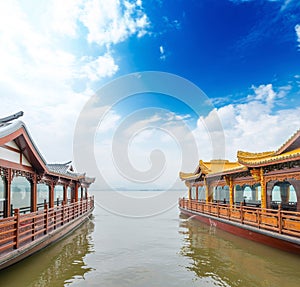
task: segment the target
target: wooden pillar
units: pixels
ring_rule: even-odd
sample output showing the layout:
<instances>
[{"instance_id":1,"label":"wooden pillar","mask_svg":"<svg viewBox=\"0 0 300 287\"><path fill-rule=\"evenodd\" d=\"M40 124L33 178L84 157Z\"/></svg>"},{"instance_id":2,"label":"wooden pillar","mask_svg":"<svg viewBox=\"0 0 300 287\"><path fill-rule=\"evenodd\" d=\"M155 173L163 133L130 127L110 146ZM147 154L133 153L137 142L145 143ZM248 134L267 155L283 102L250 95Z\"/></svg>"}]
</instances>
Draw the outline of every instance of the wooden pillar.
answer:
<instances>
[{"instance_id":1,"label":"wooden pillar","mask_svg":"<svg viewBox=\"0 0 300 287\"><path fill-rule=\"evenodd\" d=\"M80 185L81 198L82 200L84 198L83 189L82 185L81 187Z\"/></svg>"},{"instance_id":2,"label":"wooden pillar","mask_svg":"<svg viewBox=\"0 0 300 287\"><path fill-rule=\"evenodd\" d=\"M277 181L270 181L266 183L266 190L267 200L266 198L267 204L267 208L270 209L271 209L272 195L272 191L276 182Z\"/></svg>"},{"instance_id":3,"label":"wooden pillar","mask_svg":"<svg viewBox=\"0 0 300 287\"><path fill-rule=\"evenodd\" d=\"M54 189L55 185L52 181L51 184L49 186L49 208L55 207L54 206Z\"/></svg>"},{"instance_id":4,"label":"wooden pillar","mask_svg":"<svg viewBox=\"0 0 300 287\"><path fill-rule=\"evenodd\" d=\"M31 212L35 212L37 209L37 178L36 174L34 174L32 180L30 181L31 187Z\"/></svg>"},{"instance_id":5,"label":"wooden pillar","mask_svg":"<svg viewBox=\"0 0 300 287\"><path fill-rule=\"evenodd\" d=\"M196 185L196 200L197 202L199 197L198 192L198 187L200 186Z\"/></svg>"},{"instance_id":6,"label":"wooden pillar","mask_svg":"<svg viewBox=\"0 0 300 287\"><path fill-rule=\"evenodd\" d=\"M191 194L192 195L191 189L191 185L189 185L188 188L188 199L191 200L192 198Z\"/></svg>"},{"instance_id":7,"label":"wooden pillar","mask_svg":"<svg viewBox=\"0 0 300 287\"><path fill-rule=\"evenodd\" d=\"M78 182L75 182L74 191L74 199L76 203L78 200Z\"/></svg>"},{"instance_id":8,"label":"wooden pillar","mask_svg":"<svg viewBox=\"0 0 300 287\"><path fill-rule=\"evenodd\" d=\"M64 204L66 204L68 199L67 198L67 187L68 187L65 183L63 186L63 200Z\"/></svg>"},{"instance_id":9,"label":"wooden pillar","mask_svg":"<svg viewBox=\"0 0 300 287\"><path fill-rule=\"evenodd\" d=\"M206 202L207 204L210 200L210 195L209 192L210 194L209 186L206 180L207 179L204 179L205 187L205 192Z\"/></svg>"},{"instance_id":10,"label":"wooden pillar","mask_svg":"<svg viewBox=\"0 0 300 287\"><path fill-rule=\"evenodd\" d=\"M233 180L231 176L229 179L229 203L231 207L234 205L234 193Z\"/></svg>"},{"instance_id":11,"label":"wooden pillar","mask_svg":"<svg viewBox=\"0 0 300 287\"><path fill-rule=\"evenodd\" d=\"M86 187L84 188L85 192L85 199L89 198L88 197L88 188Z\"/></svg>"},{"instance_id":12,"label":"wooden pillar","mask_svg":"<svg viewBox=\"0 0 300 287\"><path fill-rule=\"evenodd\" d=\"M266 197L267 199L266 192L266 183L264 175L264 171L262 167L260 169L260 176L261 192L261 209L265 209L267 208Z\"/></svg>"},{"instance_id":13,"label":"wooden pillar","mask_svg":"<svg viewBox=\"0 0 300 287\"><path fill-rule=\"evenodd\" d=\"M8 168L6 176L5 192L6 196L6 204L4 217L10 217L11 215L11 190L12 174L12 170L9 168Z\"/></svg>"}]
</instances>

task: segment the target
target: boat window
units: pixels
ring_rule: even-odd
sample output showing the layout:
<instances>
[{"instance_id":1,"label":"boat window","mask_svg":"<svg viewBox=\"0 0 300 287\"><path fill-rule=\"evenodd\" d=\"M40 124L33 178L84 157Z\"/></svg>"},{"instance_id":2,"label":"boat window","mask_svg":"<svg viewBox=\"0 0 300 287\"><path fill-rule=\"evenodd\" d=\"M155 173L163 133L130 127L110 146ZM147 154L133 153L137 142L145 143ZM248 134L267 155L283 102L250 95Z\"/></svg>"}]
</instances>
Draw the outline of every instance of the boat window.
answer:
<instances>
[{"instance_id":1,"label":"boat window","mask_svg":"<svg viewBox=\"0 0 300 287\"><path fill-rule=\"evenodd\" d=\"M289 202L293 202L293 203L297 202L297 197L296 192L293 186L294 185L290 185L289 190Z\"/></svg>"},{"instance_id":2,"label":"boat window","mask_svg":"<svg viewBox=\"0 0 300 287\"><path fill-rule=\"evenodd\" d=\"M235 185L234 188L234 202L239 203L243 201L243 190L241 186L239 185Z\"/></svg>"},{"instance_id":3,"label":"boat window","mask_svg":"<svg viewBox=\"0 0 300 287\"><path fill-rule=\"evenodd\" d=\"M61 185L56 185L54 189L54 199L56 204L57 202L60 203L63 199L63 186Z\"/></svg>"},{"instance_id":4,"label":"boat window","mask_svg":"<svg viewBox=\"0 0 300 287\"><path fill-rule=\"evenodd\" d=\"M49 189L48 185L42 183L38 183L37 186L37 204L42 206L42 208L45 201L48 202L49 200Z\"/></svg>"},{"instance_id":5,"label":"boat window","mask_svg":"<svg viewBox=\"0 0 300 287\"><path fill-rule=\"evenodd\" d=\"M12 182L11 187L11 202L13 206L13 209L18 208L30 208L30 202L31 192L30 183L25 177L19 176L15 176Z\"/></svg>"},{"instance_id":6,"label":"boat window","mask_svg":"<svg viewBox=\"0 0 300 287\"><path fill-rule=\"evenodd\" d=\"M205 200L206 198L205 191L205 187L203 186L199 186L198 193L199 191L199 200Z\"/></svg>"},{"instance_id":7,"label":"boat window","mask_svg":"<svg viewBox=\"0 0 300 287\"><path fill-rule=\"evenodd\" d=\"M272 190L272 201L279 202L281 202L281 200L280 187L277 185L275 185Z\"/></svg>"},{"instance_id":8,"label":"boat window","mask_svg":"<svg viewBox=\"0 0 300 287\"><path fill-rule=\"evenodd\" d=\"M253 200L252 197L252 190L250 186L245 186L244 189L243 196L246 201Z\"/></svg>"},{"instance_id":9,"label":"boat window","mask_svg":"<svg viewBox=\"0 0 300 287\"><path fill-rule=\"evenodd\" d=\"M71 187L68 186L67 189L67 197L68 201L71 201L72 197L72 191Z\"/></svg>"}]
</instances>

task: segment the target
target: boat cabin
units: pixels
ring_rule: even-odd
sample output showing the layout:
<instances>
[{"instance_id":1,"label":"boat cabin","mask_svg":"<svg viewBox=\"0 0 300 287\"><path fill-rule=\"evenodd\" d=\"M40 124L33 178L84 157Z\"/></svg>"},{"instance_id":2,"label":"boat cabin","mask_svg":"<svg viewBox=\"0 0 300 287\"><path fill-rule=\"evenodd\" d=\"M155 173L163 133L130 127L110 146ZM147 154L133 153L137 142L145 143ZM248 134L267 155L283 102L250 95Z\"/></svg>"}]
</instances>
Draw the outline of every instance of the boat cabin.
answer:
<instances>
[{"instance_id":1,"label":"boat cabin","mask_svg":"<svg viewBox=\"0 0 300 287\"><path fill-rule=\"evenodd\" d=\"M237 151L237 162L231 162L227 160L212 160L208 163L201 160L193 173L180 173L180 178L185 181L189 191L188 194L189 199L193 199L204 202L217 202L227 204L231 206L241 205L257 207L264 209L279 209L293 211L300 211L300 129L294 135L277 150L259 153L254 153L242 151Z\"/></svg>"},{"instance_id":2,"label":"boat cabin","mask_svg":"<svg viewBox=\"0 0 300 287\"><path fill-rule=\"evenodd\" d=\"M87 198L87 190L90 185L96 179L87 177L84 173L76 173L70 162L59 164L48 164L40 153L32 139L24 123L20 121L15 122L8 122L0 124L0 218L12 216L16 208L20 209L20 213L32 212L43 209L46 203L50 207L64 203L76 201Z\"/></svg>"}]
</instances>

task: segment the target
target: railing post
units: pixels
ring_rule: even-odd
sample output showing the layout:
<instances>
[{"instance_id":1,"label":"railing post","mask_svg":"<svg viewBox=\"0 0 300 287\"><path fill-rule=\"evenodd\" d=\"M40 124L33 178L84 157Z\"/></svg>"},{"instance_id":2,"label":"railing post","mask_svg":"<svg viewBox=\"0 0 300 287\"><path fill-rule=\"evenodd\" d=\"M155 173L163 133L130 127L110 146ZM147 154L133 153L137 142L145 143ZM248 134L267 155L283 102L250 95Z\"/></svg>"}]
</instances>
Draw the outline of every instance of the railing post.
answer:
<instances>
[{"instance_id":1,"label":"railing post","mask_svg":"<svg viewBox=\"0 0 300 287\"><path fill-rule=\"evenodd\" d=\"M18 249L19 247L19 237L20 221L20 213L18 208L16 209L14 209L14 216L16 217L15 230L15 248Z\"/></svg>"},{"instance_id":2,"label":"railing post","mask_svg":"<svg viewBox=\"0 0 300 287\"><path fill-rule=\"evenodd\" d=\"M241 212L240 216L241 222L243 225L244 216L243 212L244 213L243 207L243 203L241 201L240 206L240 214Z\"/></svg>"},{"instance_id":3,"label":"railing post","mask_svg":"<svg viewBox=\"0 0 300 287\"><path fill-rule=\"evenodd\" d=\"M219 219L220 215L220 211L219 200L217 203L217 216Z\"/></svg>"},{"instance_id":4,"label":"railing post","mask_svg":"<svg viewBox=\"0 0 300 287\"><path fill-rule=\"evenodd\" d=\"M257 218L258 228L260 228L261 219L260 212L259 208L257 208Z\"/></svg>"},{"instance_id":5,"label":"railing post","mask_svg":"<svg viewBox=\"0 0 300 287\"><path fill-rule=\"evenodd\" d=\"M56 229L57 219L57 209L56 208L58 207L53 207L53 229Z\"/></svg>"},{"instance_id":6,"label":"railing post","mask_svg":"<svg viewBox=\"0 0 300 287\"><path fill-rule=\"evenodd\" d=\"M63 200L62 205L62 224L60 225L64 225L64 220L65 220L64 216L65 208L65 203Z\"/></svg>"},{"instance_id":7,"label":"railing post","mask_svg":"<svg viewBox=\"0 0 300 287\"><path fill-rule=\"evenodd\" d=\"M282 215L281 208L281 204L279 204L278 207L278 231L281 235L282 231Z\"/></svg>"},{"instance_id":8,"label":"railing post","mask_svg":"<svg viewBox=\"0 0 300 287\"><path fill-rule=\"evenodd\" d=\"M48 204L46 204L44 210L45 215L44 216L44 225L45 231L44 229L44 234L47 234L48 230L48 216L49 218L48 209Z\"/></svg>"},{"instance_id":9,"label":"railing post","mask_svg":"<svg viewBox=\"0 0 300 287\"><path fill-rule=\"evenodd\" d=\"M32 219L32 241L36 240L35 239L35 221L36 217L34 216Z\"/></svg>"}]
</instances>

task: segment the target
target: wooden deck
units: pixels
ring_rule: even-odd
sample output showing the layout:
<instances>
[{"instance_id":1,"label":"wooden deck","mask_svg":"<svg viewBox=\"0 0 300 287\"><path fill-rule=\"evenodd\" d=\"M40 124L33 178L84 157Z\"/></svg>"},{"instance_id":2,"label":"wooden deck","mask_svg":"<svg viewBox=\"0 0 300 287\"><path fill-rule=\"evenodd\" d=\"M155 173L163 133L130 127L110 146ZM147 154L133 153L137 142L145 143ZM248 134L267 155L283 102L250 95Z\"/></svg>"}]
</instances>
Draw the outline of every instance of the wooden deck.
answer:
<instances>
[{"instance_id":1,"label":"wooden deck","mask_svg":"<svg viewBox=\"0 0 300 287\"><path fill-rule=\"evenodd\" d=\"M12 264L20 260L16 257L22 257L21 259L40 249L38 246L43 247L60 238L77 227L91 212L94 208L94 197L89 197L89 198L68 204L64 205L64 204L49 209L47 204L43 210L39 210L35 212L25 214L21 214L19 209L15 209L13 216L6 218L0 219L0 269L10 265L10 261L13 260ZM19 256L23 254L25 256Z\"/></svg>"},{"instance_id":2,"label":"wooden deck","mask_svg":"<svg viewBox=\"0 0 300 287\"><path fill-rule=\"evenodd\" d=\"M236 222L244 225L248 225L256 228L270 231L298 238L300 238L300 212L269 209L263 209L254 207L242 206L244 205L230 207L229 205L216 203L208 203L196 201L197 200L179 199L179 207L188 210L227 220L231 222Z\"/></svg>"}]
</instances>

